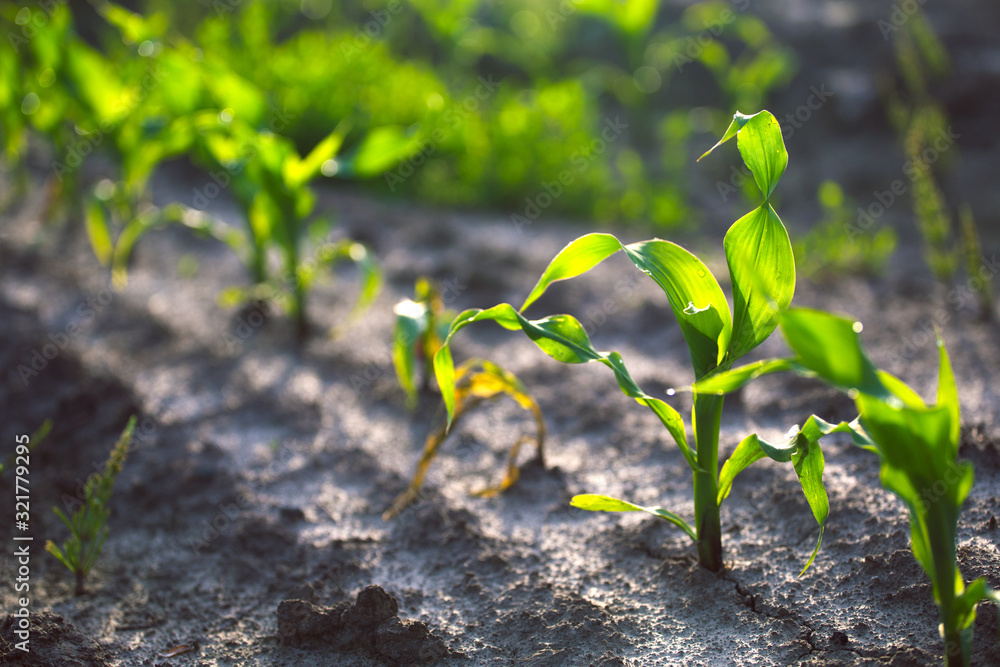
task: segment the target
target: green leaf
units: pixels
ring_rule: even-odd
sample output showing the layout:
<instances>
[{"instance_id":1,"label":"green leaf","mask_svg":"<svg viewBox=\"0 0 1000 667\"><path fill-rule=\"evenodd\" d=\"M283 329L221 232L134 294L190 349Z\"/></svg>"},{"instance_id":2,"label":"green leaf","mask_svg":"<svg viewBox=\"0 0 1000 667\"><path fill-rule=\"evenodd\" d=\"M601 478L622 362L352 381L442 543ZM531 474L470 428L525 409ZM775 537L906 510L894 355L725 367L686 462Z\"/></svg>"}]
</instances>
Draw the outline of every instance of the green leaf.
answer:
<instances>
[{"instance_id":1,"label":"green leaf","mask_svg":"<svg viewBox=\"0 0 1000 667\"><path fill-rule=\"evenodd\" d=\"M781 316L781 326L790 347L797 355L797 363L814 372L825 381L849 392L854 391L886 399L890 394L879 378L874 366L863 352L858 335L860 324L841 317L820 311L802 308L791 308Z\"/></svg>"},{"instance_id":2,"label":"green leaf","mask_svg":"<svg viewBox=\"0 0 1000 667\"><path fill-rule=\"evenodd\" d=\"M746 115L737 111L723 136L720 140L697 159L699 161L711 153L717 148L731 139L736 136L739 131L753 118L753 115Z\"/></svg>"},{"instance_id":3,"label":"green leaf","mask_svg":"<svg viewBox=\"0 0 1000 667\"><path fill-rule=\"evenodd\" d=\"M796 363L793 359L785 358L776 358L763 360L727 370L719 370L709 374L690 387L694 392L704 394L727 394L739 389L761 376L784 371L792 370L811 375L811 371Z\"/></svg>"},{"instance_id":4,"label":"green leaf","mask_svg":"<svg viewBox=\"0 0 1000 667\"><path fill-rule=\"evenodd\" d=\"M642 271L651 277L664 291L688 345L696 376L700 378L716 367L722 360L729 343L732 327L729 307L721 288L706 266L695 256L677 244L657 239L623 246L617 238L608 234L589 234L571 243L554 258L522 306L522 311L537 300L553 282L578 276L590 270L619 249L624 249L630 260Z\"/></svg>"},{"instance_id":5,"label":"green leaf","mask_svg":"<svg viewBox=\"0 0 1000 667\"><path fill-rule=\"evenodd\" d=\"M346 171L363 178L378 175L393 167L397 163L419 152L423 145L423 140L419 133L411 133L401 126L385 126L373 129L366 135L352 157L346 161Z\"/></svg>"},{"instance_id":6,"label":"green leaf","mask_svg":"<svg viewBox=\"0 0 1000 667\"><path fill-rule=\"evenodd\" d=\"M286 182L291 189L303 186L314 178L320 171L325 162L335 157L342 145L349 126L346 122L341 122L338 127L319 143L313 149L305 158L299 159L295 155L291 156L284 168L284 175Z\"/></svg>"},{"instance_id":7,"label":"green leaf","mask_svg":"<svg viewBox=\"0 0 1000 667\"><path fill-rule=\"evenodd\" d=\"M577 238L560 251L550 263L520 308L522 312L538 299L553 282L564 280L578 276L590 270L608 257L622 249L622 245L617 238L609 234L593 233Z\"/></svg>"},{"instance_id":8,"label":"green leaf","mask_svg":"<svg viewBox=\"0 0 1000 667\"><path fill-rule=\"evenodd\" d=\"M769 111L761 111L749 119L738 132L737 137L738 149L745 163L751 171L760 190L764 194L765 201L769 200L787 165L788 157L784 144L779 123Z\"/></svg>"},{"instance_id":9,"label":"green leaf","mask_svg":"<svg viewBox=\"0 0 1000 667\"><path fill-rule=\"evenodd\" d=\"M469 309L460 314L452 324L445 342L434 356L435 373L448 414L449 428L454 416L455 409L454 364L450 349L450 341L456 333L473 322L482 321L494 321L510 331L520 329L550 356L564 363L583 363L597 361L611 368L622 392L653 411L671 434L693 470L701 470L688 444L683 420L678 412L663 401L646 394L634 381L617 352L599 352L594 349L582 325L570 315L556 315L536 320L528 320L508 304L500 304L487 310Z\"/></svg>"},{"instance_id":10,"label":"green leaf","mask_svg":"<svg viewBox=\"0 0 1000 667\"><path fill-rule=\"evenodd\" d=\"M93 199L87 204L85 215L85 225L88 237L96 257L102 266L108 267L111 262L114 248L103 205L97 199Z\"/></svg>"},{"instance_id":11,"label":"green leaf","mask_svg":"<svg viewBox=\"0 0 1000 667\"><path fill-rule=\"evenodd\" d=\"M825 462L819 443L819 437L812 439L806 436L804 430L799 440L800 448L793 457L793 465L800 482L801 488L819 526L819 535L816 546L800 575L804 574L814 560L821 546L825 524L829 514L829 506L828 497L822 479Z\"/></svg>"},{"instance_id":12,"label":"green leaf","mask_svg":"<svg viewBox=\"0 0 1000 667\"><path fill-rule=\"evenodd\" d=\"M411 409L417 404L417 373L416 346L422 344L429 325L429 312L426 304L407 299L396 305L394 311L396 317L393 338L393 360L398 380L407 397L407 407Z\"/></svg>"},{"instance_id":13,"label":"green leaf","mask_svg":"<svg viewBox=\"0 0 1000 667\"><path fill-rule=\"evenodd\" d=\"M728 303L717 281L705 265L694 255L678 245L667 241L656 239L625 246L626 253L637 267L652 278L664 291L688 345L696 379L703 377L714 369L723 361L732 333L732 321Z\"/></svg>"},{"instance_id":14,"label":"green leaf","mask_svg":"<svg viewBox=\"0 0 1000 667\"><path fill-rule=\"evenodd\" d=\"M642 511L667 521L682 529L693 541L697 542L697 537L694 530L679 515L657 506L651 507L640 506L626 501L602 495L590 494L575 495L571 500L571 506L590 511L625 512Z\"/></svg>"},{"instance_id":15,"label":"green leaf","mask_svg":"<svg viewBox=\"0 0 1000 667\"><path fill-rule=\"evenodd\" d=\"M961 427L960 420L960 407L957 387L946 347L942 338L938 332L937 340L939 351L939 376L937 400L937 405L948 409L951 419L951 425L949 442L953 445L954 452L957 453Z\"/></svg>"},{"instance_id":16,"label":"green leaf","mask_svg":"<svg viewBox=\"0 0 1000 667\"><path fill-rule=\"evenodd\" d=\"M780 219L770 204L765 203L733 224L725 236L724 246L733 286L734 304L732 335L727 355L729 362L735 361L767 339L778 324L780 314L788 308L793 298L796 280L794 256L787 232Z\"/></svg>"},{"instance_id":17,"label":"green leaf","mask_svg":"<svg viewBox=\"0 0 1000 667\"><path fill-rule=\"evenodd\" d=\"M755 462L765 457L765 452L760 448L757 434L751 434L741 441L723 466L719 476L717 504L721 505L731 492L732 485L737 475Z\"/></svg>"}]
</instances>

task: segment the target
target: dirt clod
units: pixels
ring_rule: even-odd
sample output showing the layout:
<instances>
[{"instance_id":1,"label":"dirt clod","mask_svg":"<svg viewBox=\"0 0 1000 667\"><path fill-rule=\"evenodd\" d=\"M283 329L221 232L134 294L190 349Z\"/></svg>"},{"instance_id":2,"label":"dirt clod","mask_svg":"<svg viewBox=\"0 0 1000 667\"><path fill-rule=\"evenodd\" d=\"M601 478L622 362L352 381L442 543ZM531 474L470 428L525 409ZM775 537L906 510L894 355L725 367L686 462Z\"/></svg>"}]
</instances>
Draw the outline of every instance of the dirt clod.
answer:
<instances>
[{"instance_id":1,"label":"dirt clod","mask_svg":"<svg viewBox=\"0 0 1000 667\"><path fill-rule=\"evenodd\" d=\"M30 667L48 667L54 665L60 665L66 667L101 667L108 664L102 649L94 640L80 632L75 626L65 620L62 616L44 611L31 614L28 630L29 634L27 652L18 648L17 643L23 641L15 632L19 627L19 619L12 615L7 615L0 624L0 664Z\"/></svg>"},{"instance_id":2,"label":"dirt clod","mask_svg":"<svg viewBox=\"0 0 1000 667\"><path fill-rule=\"evenodd\" d=\"M376 632L375 651L379 656L391 661L403 664L424 663L439 659L447 655L447 648L441 639L431 634L426 624L420 621L404 620L392 617L379 625Z\"/></svg>"},{"instance_id":3,"label":"dirt clod","mask_svg":"<svg viewBox=\"0 0 1000 667\"><path fill-rule=\"evenodd\" d=\"M432 634L426 623L398 618L398 602L380 586L370 585L359 592L356 601L352 604L345 602L332 607L320 606L304 600L285 600L278 605L278 636L284 644L301 648L315 648L321 646L332 646L342 650L362 649L393 664L407 665L428 663L448 655L448 650L443 641Z\"/></svg>"}]
</instances>

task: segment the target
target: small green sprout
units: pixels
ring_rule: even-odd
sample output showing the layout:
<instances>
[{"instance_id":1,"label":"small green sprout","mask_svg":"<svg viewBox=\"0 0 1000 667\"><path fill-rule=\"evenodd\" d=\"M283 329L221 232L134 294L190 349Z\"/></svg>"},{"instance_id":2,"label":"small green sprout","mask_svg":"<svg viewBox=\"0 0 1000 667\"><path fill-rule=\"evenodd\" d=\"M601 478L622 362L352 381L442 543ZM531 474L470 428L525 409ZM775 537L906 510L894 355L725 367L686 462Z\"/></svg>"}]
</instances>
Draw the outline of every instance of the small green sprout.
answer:
<instances>
[{"instance_id":1,"label":"small green sprout","mask_svg":"<svg viewBox=\"0 0 1000 667\"><path fill-rule=\"evenodd\" d=\"M928 405L913 389L891 374L876 369L864 352L857 334L862 330L856 322L826 313L805 309L791 309L782 316L781 328L795 357L767 360L757 365L763 373L790 370L819 379L848 393L855 401L861 417L848 427L855 444L880 456L882 486L903 500L910 513L912 552L932 582L935 601L939 608L947 667L969 667L973 623L978 602L989 599L1000 604L1000 595L979 579L966 586L957 565L956 547L957 527L961 507L973 484L973 469L970 463L957 461L960 432L960 409L957 388L947 350L939 335L939 375L936 402ZM746 367L734 369L702 383L701 390L732 391L746 383Z\"/></svg>"},{"instance_id":2,"label":"small green sprout","mask_svg":"<svg viewBox=\"0 0 1000 667\"><path fill-rule=\"evenodd\" d=\"M474 359L463 364L455 372L453 400L454 406L448 421L435 429L428 437L416 470L408 488L396 498L392 505L383 515L383 520L389 520L397 516L419 498L419 492L430 465L447 436L450 426L481 403L506 395L533 415L536 427L535 439L526 436L519 438L511 448L504 477L499 484L487 487L473 494L482 497L493 497L505 491L517 482L520 473L517 464L517 458L522 446L534 442L537 449L537 460L544 466L544 449L545 425L540 407L516 376L490 361Z\"/></svg>"},{"instance_id":3,"label":"small green sprout","mask_svg":"<svg viewBox=\"0 0 1000 667\"><path fill-rule=\"evenodd\" d=\"M441 346L457 313L446 309L437 286L429 278L421 278L416 281L414 300L406 299L397 304L394 309L396 317L393 338L393 361L398 380L406 395L407 407L412 410L416 405L418 398L418 373L422 376L420 391L425 391L428 387L434 355Z\"/></svg>"},{"instance_id":4,"label":"small green sprout","mask_svg":"<svg viewBox=\"0 0 1000 667\"><path fill-rule=\"evenodd\" d=\"M767 110L750 116L737 113L718 146L736 136L738 149L765 200L755 209L735 222L723 241L734 292L732 312L718 281L701 260L677 244L658 239L626 245L610 234L590 234L573 241L554 258L519 310L505 303L486 310L468 309L456 318L444 344L434 357L435 372L450 419L456 412L455 377L449 340L460 330L475 321L492 320L509 330L521 330L545 352L563 363L600 362L613 370L622 392L653 411L676 442L693 473L695 521L693 527L675 513L658 508L645 508L614 498L590 494L574 497L573 504L584 509L607 511L647 511L678 526L695 541L701 565L715 572L723 568L719 506L728 494L734 475L764 454L777 461L792 462L806 498L820 526L819 546L829 505L822 483L823 459L817 440L830 431L847 429L847 425L830 425L813 418L791 432L786 443L772 446L753 435L744 441L719 473L719 434L724 396L695 390L693 411L694 447L689 444L685 423L678 411L662 400L645 393L632 378L618 352L597 352L580 322L570 315L555 315L531 321L522 314L552 283L581 275L620 250L664 290L688 346L696 381L730 369L733 363L766 340L778 324L780 313L789 307L795 287L795 265L789 237L770 200L788 161L778 122Z\"/></svg>"},{"instance_id":5,"label":"small green sprout","mask_svg":"<svg viewBox=\"0 0 1000 667\"><path fill-rule=\"evenodd\" d=\"M76 581L75 595L79 596L85 593L84 582L87 575L93 568L101 552L109 530L106 524L110 516L109 506L115 480L121 471L127 456L136 422L136 417L132 416L110 454L103 473L94 473L88 478L84 490L84 498L78 500L80 505L69 518L58 507L53 510L72 533L60 549L51 539L46 544L46 550L61 562L75 575Z\"/></svg>"}]
</instances>

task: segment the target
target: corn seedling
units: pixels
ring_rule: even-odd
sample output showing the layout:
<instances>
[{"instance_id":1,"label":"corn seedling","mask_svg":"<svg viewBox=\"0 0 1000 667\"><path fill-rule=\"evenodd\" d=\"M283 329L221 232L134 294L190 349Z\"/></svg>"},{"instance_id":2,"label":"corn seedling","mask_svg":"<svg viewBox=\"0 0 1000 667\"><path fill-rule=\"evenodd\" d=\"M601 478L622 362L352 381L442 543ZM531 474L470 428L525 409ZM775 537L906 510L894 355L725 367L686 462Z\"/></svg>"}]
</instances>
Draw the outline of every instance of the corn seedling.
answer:
<instances>
[{"instance_id":1,"label":"corn seedling","mask_svg":"<svg viewBox=\"0 0 1000 667\"><path fill-rule=\"evenodd\" d=\"M1000 604L1000 597L982 578L966 585L958 568L956 553L957 526L961 506L974 483L971 463L957 461L960 432L960 409L957 388L946 349L939 336L939 370L937 402L928 405L915 391L893 375L877 370L864 352L859 339L859 323L826 313L805 309L791 309L782 316L781 328L795 357L766 360L717 375L695 385L695 390L729 392L743 386L751 376L786 370L817 378L845 392L855 401L860 417L846 427L855 443L879 456L881 463L881 480L884 487L904 501L909 511L913 554L931 581L941 620L940 631L945 647L945 662L948 667L969 667L970 649L977 604L988 598Z\"/></svg>"},{"instance_id":2,"label":"corn seedling","mask_svg":"<svg viewBox=\"0 0 1000 667\"><path fill-rule=\"evenodd\" d=\"M85 594L84 582L87 575L93 568L101 552L109 531L107 524L110 514L109 506L116 477L121 471L127 456L136 422L134 415L129 421L110 454L103 472L91 474L84 488L84 498L78 500L79 506L69 518L59 507L53 510L72 533L61 548L49 539L46 544L46 550L68 568L76 578L75 595Z\"/></svg>"},{"instance_id":3,"label":"corn seedling","mask_svg":"<svg viewBox=\"0 0 1000 667\"><path fill-rule=\"evenodd\" d=\"M414 299L406 299L397 304L394 309L396 317L393 336L393 361L398 380L406 395L407 407L412 410L416 405L418 398L418 374L421 378L419 391L427 391L434 355L441 346L456 313L446 309L437 286L429 278L421 278L416 282Z\"/></svg>"},{"instance_id":4,"label":"corn seedling","mask_svg":"<svg viewBox=\"0 0 1000 667\"><path fill-rule=\"evenodd\" d=\"M134 218L123 230L115 245L113 265L116 285L124 285L127 280L127 265L134 243L147 232L164 225L178 223L213 237L231 247L247 267L252 285L249 289L233 288L221 295L223 302L229 304L256 300L275 299L284 304L294 319L299 339L303 340L308 332L306 313L307 294L323 270L347 259L357 264L362 280L361 293L351 316L357 315L373 302L381 283L381 274L370 253L363 245L348 239L322 245L310 257L306 243L310 227L308 220L316 200L308 184L325 170L330 173L347 131L346 123L337 128L304 157L300 156L290 140L269 132L260 132L243 122L219 112L200 112L177 120L170 132L175 136L189 136L195 159L229 186L243 213L245 229L239 230L217 222L200 211L177 204L166 207L160 215ZM279 257L276 268L270 261L272 253Z\"/></svg>"},{"instance_id":5,"label":"corn seedling","mask_svg":"<svg viewBox=\"0 0 1000 667\"><path fill-rule=\"evenodd\" d=\"M435 372L450 419L454 418L456 405L455 376L449 341L458 331L476 321L493 320L508 330L521 330L545 352L563 363L600 362L613 370L622 392L653 411L674 439L693 472L695 521L693 527L675 513L663 509L642 507L617 499L595 495L576 496L574 504L585 509L611 511L647 511L678 526L696 542L701 565L715 572L723 568L719 507L732 485L719 472L719 431L724 397L711 393L695 392L693 410L694 448L689 443L685 423L679 412L667 403L644 392L632 378L619 352L597 352L580 322L570 315L555 315L531 321L522 314L552 283L581 275L620 250L664 290L688 346L696 380L729 369L735 361L761 344L777 326L779 314L791 304L795 283L794 258L786 230L769 201L788 161L777 120L766 110L750 116L737 113L718 146L736 136L739 151L764 197L763 204L731 225L724 243L734 294L732 312L720 285L702 261L679 245L659 239L626 245L610 234L590 234L573 241L554 258L519 310L508 304L464 311L457 317L442 348L434 355ZM788 444L773 447L751 435L761 451L777 460L793 463L807 499L822 529L827 514L826 493L822 486L823 457L816 442L826 427L814 420L790 435ZM730 461L723 469L726 473L740 466ZM749 447L739 449L741 457Z\"/></svg>"},{"instance_id":6,"label":"corn seedling","mask_svg":"<svg viewBox=\"0 0 1000 667\"><path fill-rule=\"evenodd\" d=\"M419 498L419 492L430 466L440 447L446 439L450 428L479 404L506 395L532 414L536 427L536 438L525 436L518 439L511 448L504 476L499 484L489 486L473 494L482 497L493 497L503 492L515 484L519 477L517 458L522 446L533 442L537 449L537 460L544 466L544 448L545 426L540 407L523 385L513 374L486 360L470 360L454 370L454 377L452 398L453 402L448 421L435 429L428 437L416 470L408 488L396 498L392 505L383 515L383 519L388 520L398 515Z\"/></svg>"}]
</instances>

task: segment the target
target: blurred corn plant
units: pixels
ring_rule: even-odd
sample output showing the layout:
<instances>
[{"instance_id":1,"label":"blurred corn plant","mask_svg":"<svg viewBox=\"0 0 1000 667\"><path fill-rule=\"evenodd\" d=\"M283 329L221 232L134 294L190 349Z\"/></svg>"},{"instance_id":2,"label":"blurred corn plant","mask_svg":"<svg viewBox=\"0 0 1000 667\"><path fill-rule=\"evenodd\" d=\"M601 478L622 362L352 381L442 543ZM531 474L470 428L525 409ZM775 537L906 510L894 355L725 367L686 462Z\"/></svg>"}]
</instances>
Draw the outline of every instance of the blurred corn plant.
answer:
<instances>
[{"instance_id":1,"label":"blurred corn plant","mask_svg":"<svg viewBox=\"0 0 1000 667\"><path fill-rule=\"evenodd\" d=\"M434 355L441 346L450 326L456 315L454 311L446 309L438 286L430 278L421 278L416 281L414 298L401 301L394 307L395 321L393 336L393 361L398 381L405 393L407 407L412 410L417 404L419 391L428 390Z\"/></svg>"},{"instance_id":2,"label":"blurred corn plant","mask_svg":"<svg viewBox=\"0 0 1000 667\"><path fill-rule=\"evenodd\" d=\"M115 480L122 469L128 454L136 421L135 415L129 421L111 452L102 472L96 472L91 475L84 486L82 498L71 499L77 507L69 517L59 507L53 510L70 531L70 537L60 547L50 540L46 544L46 550L70 570L74 574L76 581L75 595L85 594L85 578L93 568L102 550L109 531L107 524L110 514L110 502Z\"/></svg>"},{"instance_id":3,"label":"blurred corn plant","mask_svg":"<svg viewBox=\"0 0 1000 667\"><path fill-rule=\"evenodd\" d=\"M993 317L992 271L981 275L982 255L978 229L970 207L963 202L957 219L939 184L942 173L958 159L950 122L944 109L931 95L931 83L947 76L950 70L950 57L920 7L916 6L905 23L891 32L899 77L903 80L902 90L885 81L883 86L889 120L899 135L907 161L904 170L912 182L912 203L918 229L923 238L925 260L937 280L947 288L952 285L960 269L964 268L969 279L981 282L982 288L977 290L981 317L988 320Z\"/></svg>"},{"instance_id":4,"label":"blurred corn plant","mask_svg":"<svg viewBox=\"0 0 1000 667\"><path fill-rule=\"evenodd\" d=\"M106 1L93 4L121 38L102 54L76 36L67 7L57 4L51 16L24 10L3 16L14 25L42 25L17 53L22 69L3 67L1 98L23 99L19 113L4 107L3 122L7 160L20 161L29 129L51 142L53 175L62 183L75 184L83 160L99 148L113 157L118 174L100 180L84 203L84 226L98 260L112 269L116 287L125 286L131 249L146 231L176 222L226 242L240 255L251 273L251 289L226 291L223 302L264 298L278 298L294 318L301 338L306 332L306 295L325 267L347 259L359 265L363 283L356 313L373 300L381 278L367 248L345 238L311 249L304 247L315 198L307 185L318 176L363 177L377 174L419 148L419 139L394 127L376 127L356 137L350 154L339 155L351 123L344 119L303 158L291 140L274 133L275 119L268 115L267 97L262 90L233 71L224 60L209 55L182 38L167 35L168 23L162 13L143 17ZM243 233L178 202L159 209L148 202L147 182L162 161L184 154L210 172L213 197L227 187L241 206L247 225ZM211 198L196 192L195 207Z\"/></svg>"},{"instance_id":5,"label":"blurred corn plant","mask_svg":"<svg viewBox=\"0 0 1000 667\"><path fill-rule=\"evenodd\" d=\"M863 275L871 277L881 276L896 247L897 237L894 228L885 226L871 234L859 234L853 237L845 233L854 219L854 205L846 199L842 189L835 181L824 181L818 188L817 196L823 215L808 233L796 239L792 243L799 274L809 279L820 282L832 280L844 275Z\"/></svg>"},{"instance_id":6,"label":"blurred corn plant","mask_svg":"<svg viewBox=\"0 0 1000 667\"><path fill-rule=\"evenodd\" d=\"M339 167L336 157L348 130L344 122L302 158L291 141L268 131L260 131L222 111L199 112L176 120L170 131L172 136L190 136L192 160L206 166L218 188L228 188L239 205L245 225L243 230L220 223L200 210L179 204L168 205L156 216L136 216L125 227L114 246L113 273L118 287L127 283L127 264L135 243L150 230L178 223L228 244L247 267L251 283L249 288L231 288L219 295L223 304L229 306L270 299L284 306L294 320L300 341L308 335L306 305L308 293L322 274L322 270L345 260L357 263L362 280L361 295L354 309L355 316L373 302L382 278L369 250L348 238L308 248L310 217L316 200L308 184L325 171L331 176ZM354 172L363 171L367 160L377 160L367 152L380 149L378 142L363 142L349 163Z\"/></svg>"}]
</instances>

